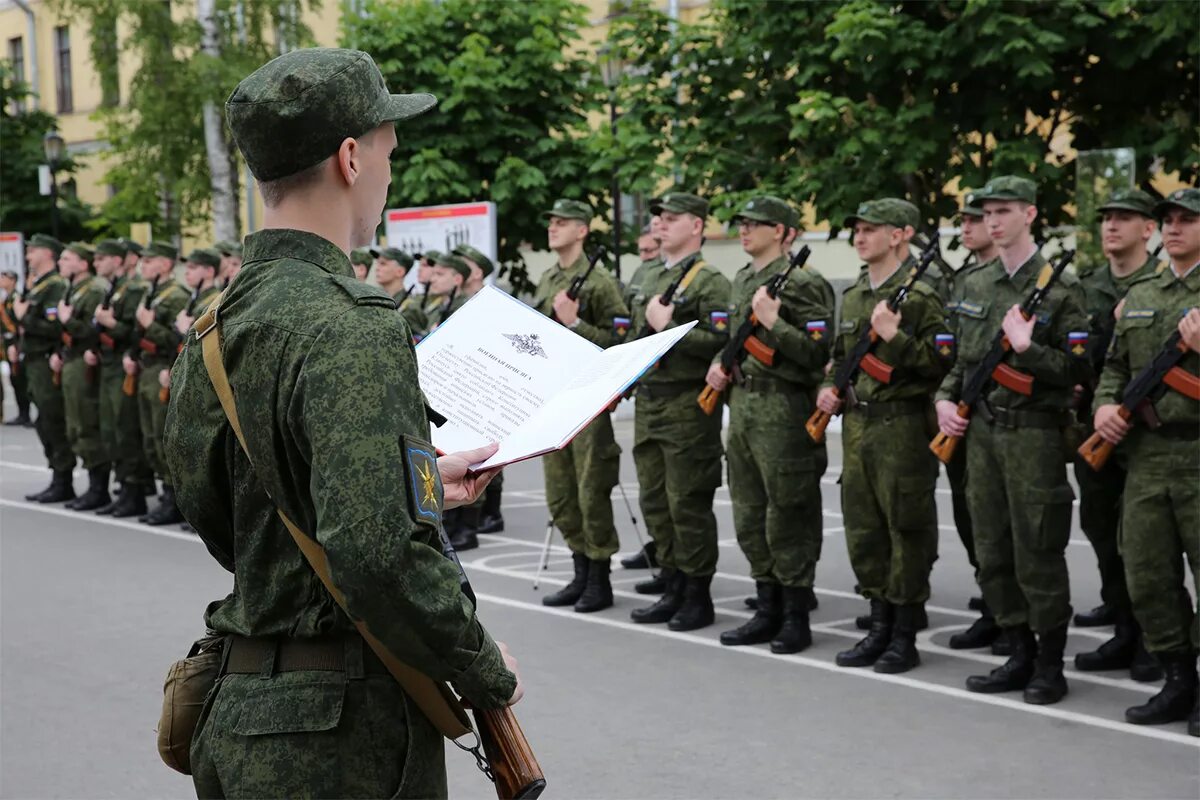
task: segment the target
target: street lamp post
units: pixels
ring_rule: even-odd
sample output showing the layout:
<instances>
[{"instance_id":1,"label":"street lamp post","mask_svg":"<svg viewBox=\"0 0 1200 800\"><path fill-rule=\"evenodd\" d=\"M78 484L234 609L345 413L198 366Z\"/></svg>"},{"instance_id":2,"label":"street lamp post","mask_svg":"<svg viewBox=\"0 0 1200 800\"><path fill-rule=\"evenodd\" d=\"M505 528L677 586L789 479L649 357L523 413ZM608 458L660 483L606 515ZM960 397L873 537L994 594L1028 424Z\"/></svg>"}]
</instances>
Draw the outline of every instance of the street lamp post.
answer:
<instances>
[{"instance_id":1,"label":"street lamp post","mask_svg":"<svg viewBox=\"0 0 1200 800\"><path fill-rule=\"evenodd\" d=\"M618 118L616 96L616 88L620 78L621 64L608 47L602 47L599 52L603 80L608 90L610 113L610 130L615 145ZM612 199L614 271L616 280L620 283L620 262L622 239L621 196L617 170L614 165L611 175L611 193Z\"/></svg>"},{"instance_id":2,"label":"street lamp post","mask_svg":"<svg viewBox=\"0 0 1200 800\"><path fill-rule=\"evenodd\" d=\"M59 234L58 192L56 177L57 170L61 164L63 157L65 145L63 137L53 130L43 136L43 147L50 175L51 220L52 236L57 239Z\"/></svg>"}]
</instances>

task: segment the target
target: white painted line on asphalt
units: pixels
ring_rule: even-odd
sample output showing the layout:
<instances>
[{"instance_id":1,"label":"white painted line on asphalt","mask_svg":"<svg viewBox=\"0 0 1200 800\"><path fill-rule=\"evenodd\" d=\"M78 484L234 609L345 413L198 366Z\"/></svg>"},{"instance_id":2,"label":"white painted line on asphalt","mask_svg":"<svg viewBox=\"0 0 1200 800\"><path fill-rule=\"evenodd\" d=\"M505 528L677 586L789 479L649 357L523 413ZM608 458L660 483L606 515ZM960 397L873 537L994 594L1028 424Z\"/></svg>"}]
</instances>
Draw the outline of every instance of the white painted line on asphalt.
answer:
<instances>
[{"instance_id":1,"label":"white painted line on asphalt","mask_svg":"<svg viewBox=\"0 0 1200 800\"><path fill-rule=\"evenodd\" d=\"M721 645L718 640L692 634L671 631L664 626L638 624L595 615L586 615L495 595L476 593L481 601L520 610L557 616L574 621L605 626L712 648L731 654L747 655L801 665L844 676L893 684L949 697L1079 724L1123 734L1158 740L1200 749L1200 739L1154 726L1135 726L1097 716L1072 711L1055 706L1039 706L997 695L976 694L962 689L924 682L901 675L880 674L868 669L850 669L838 667L833 663L801 655L778 655L765 648L751 647L732 648Z\"/></svg>"}]
</instances>

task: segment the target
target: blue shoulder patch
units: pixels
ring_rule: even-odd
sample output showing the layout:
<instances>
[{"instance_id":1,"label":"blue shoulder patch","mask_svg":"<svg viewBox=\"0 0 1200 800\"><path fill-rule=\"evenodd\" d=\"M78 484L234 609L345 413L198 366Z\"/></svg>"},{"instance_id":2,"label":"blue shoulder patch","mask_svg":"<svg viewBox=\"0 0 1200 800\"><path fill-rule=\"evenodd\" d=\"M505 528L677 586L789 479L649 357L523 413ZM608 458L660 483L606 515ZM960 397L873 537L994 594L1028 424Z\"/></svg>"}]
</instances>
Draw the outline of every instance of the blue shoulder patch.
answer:
<instances>
[{"instance_id":1,"label":"blue shoulder patch","mask_svg":"<svg viewBox=\"0 0 1200 800\"><path fill-rule=\"evenodd\" d=\"M402 440L406 478L411 508L415 520L435 527L439 526L442 517L443 489L438 469L436 453L432 445L420 439L405 435Z\"/></svg>"}]
</instances>

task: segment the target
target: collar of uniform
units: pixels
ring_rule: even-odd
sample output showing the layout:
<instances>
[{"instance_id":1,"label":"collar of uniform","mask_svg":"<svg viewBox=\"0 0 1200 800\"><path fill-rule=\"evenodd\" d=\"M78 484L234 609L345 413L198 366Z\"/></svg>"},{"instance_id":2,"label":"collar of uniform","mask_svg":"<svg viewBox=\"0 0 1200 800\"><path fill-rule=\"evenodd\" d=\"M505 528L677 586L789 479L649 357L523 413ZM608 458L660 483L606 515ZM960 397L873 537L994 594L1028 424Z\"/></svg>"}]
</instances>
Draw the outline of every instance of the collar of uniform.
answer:
<instances>
[{"instance_id":1,"label":"collar of uniform","mask_svg":"<svg viewBox=\"0 0 1200 800\"><path fill-rule=\"evenodd\" d=\"M664 265L665 269L670 270L675 268L680 264L687 263L694 255L698 257L699 251L693 251L695 252L689 253L672 263L668 264L664 261Z\"/></svg>"},{"instance_id":2,"label":"collar of uniform","mask_svg":"<svg viewBox=\"0 0 1200 800\"><path fill-rule=\"evenodd\" d=\"M247 235L244 244L244 263L289 258L309 262L330 273L350 277L354 274L348 256L330 241L314 233L292 229L266 229Z\"/></svg>"},{"instance_id":3,"label":"collar of uniform","mask_svg":"<svg viewBox=\"0 0 1200 800\"><path fill-rule=\"evenodd\" d=\"M585 253L581 252L574 262L561 270L565 273L574 273L581 270L586 270L588 259Z\"/></svg>"},{"instance_id":4,"label":"collar of uniform","mask_svg":"<svg viewBox=\"0 0 1200 800\"><path fill-rule=\"evenodd\" d=\"M999 269L998 282L1002 279L1008 279L1018 291L1023 291L1031 280L1035 280L1037 273L1046 262L1039 249L1034 251L1032 256L1016 270L1010 278L1001 258L996 259Z\"/></svg>"},{"instance_id":5,"label":"collar of uniform","mask_svg":"<svg viewBox=\"0 0 1200 800\"><path fill-rule=\"evenodd\" d=\"M53 269L34 279L33 287L35 288L59 274L58 269Z\"/></svg>"},{"instance_id":6,"label":"collar of uniform","mask_svg":"<svg viewBox=\"0 0 1200 800\"><path fill-rule=\"evenodd\" d=\"M1173 265L1169 264L1163 271L1160 278L1166 286L1177 281L1183 283L1190 291L1200 291L1200 263L1192 265L1189 270L1182 278L1176 275Z\"/></svg>"},{"instance_id":7,"label":"collar of uniform","mask_svg":"<svg viewBox=\"0 0 1200 800\"><path fill-rule=\"evenodd\" d=\"M860 268L860 273L859 280L868 291L874 292L878 292L883 290L887 287L896 282L904 280L907 276L912 266L907 258L881 283L877 287L872 284L869 265L863 264Z\"/></svg>"}]
</instances>

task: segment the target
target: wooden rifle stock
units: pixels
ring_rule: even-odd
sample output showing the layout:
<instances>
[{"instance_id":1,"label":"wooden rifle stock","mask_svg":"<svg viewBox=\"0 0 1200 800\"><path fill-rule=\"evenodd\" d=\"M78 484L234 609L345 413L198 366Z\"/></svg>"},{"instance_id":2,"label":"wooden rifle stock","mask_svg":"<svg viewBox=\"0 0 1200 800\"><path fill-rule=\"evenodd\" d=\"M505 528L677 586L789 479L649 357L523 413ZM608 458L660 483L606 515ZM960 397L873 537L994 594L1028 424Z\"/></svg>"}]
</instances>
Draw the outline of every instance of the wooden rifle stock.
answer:
<instances>
[{"instance_id":1,"label":"wooden rifle stock","mask_svg":"<svg viewBox=\"0 0 1200 800\"><path fill-rule=\"evenodd\" d=\"M540 796L546 787L544 774L510 706L499 709L472 709L476 730L488 762L494 782L498 800L534 800Z\"/></svg>"},{"instance_id":2,"label":"wooden rifle stock","mask_svg":"<svg viewBox=\"0 0 1200 800\"><path fill-rule=\"evenodd\" d=\"M930 444L929 448L942 463L949 464L953 457L958 443L962 437L951 436L940 431ZM964 419L969 419L971 415L971 406L961 402L957 405L957 415Z\"/></svg>"},{"instance_id":3,"label":"wooden rifle stock","mask_svg":"<svg viewBox=\"0 0 1200 800\"><path fill-rule=\"evenodd\" d=\"M1102 469L1115 450L1116 445L1101 436L1100 432L1095 432L1078 448L1077 452L1081 459L1094 471L1098 471ZM1133 414L1123 406L1118 406L1118 413L1123 420L1129 423Z\"/></svg>"},{"instance_id":4,"label":"wooden rifle stock","mask_svg":"<svg viewBox=\"0 0 1200 800\"><path fill-rule=\"evenodd\" d=\"M833 416L816 407L805 425L805 429L814 443L821 443L824 439L826 429ZM836 387L832 387L832 391L837 398L842 396Z\"/></svg>"}]
</instances>

